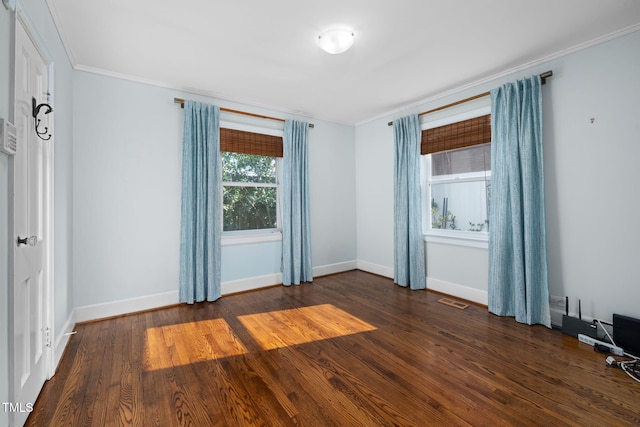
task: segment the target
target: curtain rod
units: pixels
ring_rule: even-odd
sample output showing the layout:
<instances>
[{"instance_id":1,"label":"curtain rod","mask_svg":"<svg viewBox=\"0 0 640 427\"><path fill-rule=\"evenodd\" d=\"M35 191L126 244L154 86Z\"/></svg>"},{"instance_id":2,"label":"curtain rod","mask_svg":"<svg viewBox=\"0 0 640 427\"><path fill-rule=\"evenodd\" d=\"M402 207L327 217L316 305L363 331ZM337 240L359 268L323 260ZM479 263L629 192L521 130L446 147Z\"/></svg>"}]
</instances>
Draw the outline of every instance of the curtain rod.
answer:
<instances>
[{"instance_id":1,"label":"curtain rod","mask_svg":"<svg viewBox=\"0 0 640 427\"><path fill-rule=\"evenodd\" d=\"M455 106L461 104L490 95L490 91L488 91L468 98L445 105L434 109L419 113L418 117ZM547 79L553 75L552 71L548 71L540 74L541 84L545 84ZM393 121L388 122L388 126L393 126Z\"/></svg>"},{"instance_id":2,"label":"curtain rod","mask_svg":"<svg viewBox=\"0 0 640 427\"><path fill-rule=\"evenodd\" d=\"M285 122L285 119L274 117L247 112L226 108L221 107L220 110L221 111L244 115L259 118L278 121ZM180 104L183 109L184 107L185 99L174 98L174 103ZM314 123L309 123L309 128L314 128Z\"/></svg>"}]
</instances>

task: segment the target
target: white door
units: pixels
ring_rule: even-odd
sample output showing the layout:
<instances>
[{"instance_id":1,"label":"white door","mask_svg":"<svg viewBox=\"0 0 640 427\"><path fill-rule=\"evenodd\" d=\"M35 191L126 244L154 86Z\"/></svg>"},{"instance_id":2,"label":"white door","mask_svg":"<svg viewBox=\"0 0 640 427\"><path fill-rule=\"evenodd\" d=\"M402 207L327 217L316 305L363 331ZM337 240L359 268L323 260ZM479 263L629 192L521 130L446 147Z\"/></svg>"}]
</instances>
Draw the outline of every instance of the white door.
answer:
<instances>
[{"instance_id":1,"label":"white door","mask_svg":"<svg viewBox=\"0 0 640 427\"><path fill-rule=\"evenodd\" d=\"M50 224L51 164L52 142L43 140L36 134L32 112L32 97L39 104L47 101L48 81L48 70L44 61L20 22L16 20L15 79L15 98L14 121L16 126L18 146L14 158L13 231L14 265L12 293L13 324L12 329L13 354L12 361L12 401L16 405L13 411L13 426L23 425L49 373L51 361L50 316L50 246L48 241L51 236ZM41 123L39 128L41 132L53 122L50 114L40 114Z\"/></svg>"}]
</instances>

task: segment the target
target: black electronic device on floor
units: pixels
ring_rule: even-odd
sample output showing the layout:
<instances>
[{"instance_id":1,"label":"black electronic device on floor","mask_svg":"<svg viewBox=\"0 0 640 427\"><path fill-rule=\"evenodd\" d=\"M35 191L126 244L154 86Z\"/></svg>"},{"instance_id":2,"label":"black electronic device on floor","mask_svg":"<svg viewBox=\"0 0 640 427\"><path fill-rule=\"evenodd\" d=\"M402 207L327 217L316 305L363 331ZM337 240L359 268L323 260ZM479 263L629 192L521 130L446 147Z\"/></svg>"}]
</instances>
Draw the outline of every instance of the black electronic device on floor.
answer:
<instances>
[{"instance_id":1,"label":"black electronic device on floor","mask_svg":"<svg viewBox=\"0 0 640 427\"><path fill-rule=\"evenodd\" d=\"M613 339L618 347L622 347L627 352L636 356L640 357L640 319L633 318L628 316L617 314L613 314Z\"/></svg>"},{"instance_id":2,"label":"black electronic device on floor","mask_svg":"<svg viewBox=\"0 0 640 427\"><path fill-rule=\"evenodd\" d=\"M562 332L568 335L576 337L580 334L582 334L593 338L597 338L597 325L592 322L590 322L577 318L566 315L563 315L562 326Z\"/></svg>"},{"instance_id":3,"label":"black electronic device on floor","mask_svg":"<svg viewBox=\"0 0 640 427\"><path fill-rule=\"evenodd\" d=\"M577 338L580 334L588 336L593 338L597 338L597 325L593 322L582 320L581 315L581 302L579 299L578 308L578 318L569 316L569 301L568 297L565 297L565 313L562 320L562 332Z\"/></svg>"}]
</instances>

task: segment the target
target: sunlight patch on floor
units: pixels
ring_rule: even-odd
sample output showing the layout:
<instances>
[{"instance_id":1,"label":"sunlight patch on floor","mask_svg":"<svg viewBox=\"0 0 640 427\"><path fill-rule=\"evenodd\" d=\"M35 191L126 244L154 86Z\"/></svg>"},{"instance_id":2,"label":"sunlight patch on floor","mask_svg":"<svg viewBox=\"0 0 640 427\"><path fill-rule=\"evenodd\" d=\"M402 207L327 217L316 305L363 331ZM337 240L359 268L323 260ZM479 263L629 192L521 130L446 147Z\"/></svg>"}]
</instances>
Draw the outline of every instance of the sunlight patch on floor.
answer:
<instances>
[{"instance_id":1,"label":"sunlight patch on floor","mask_svg":"<svg viewBox=\"0 0 640 427\"><path fill-rule=\"evenodd\" d=\"M149 328L146 332L145 343L144 370L149 371L181 366L241 355L248 353L247 349L223 318L214 319ZM269 350L350 335L375 330L375 327L330 304L313 306L238 316L239 320L263 350Z\"/></svg>"},{"instance_id":2,"label":"sunlight patch on floor","mask_svg":"<svg viewBox=\"0 0 640 427\"><path fill-rule=\"evenodd\" d=\"M331 304L313 306L240 316L238 318L263 349L267 350L355 334L375 330L375 327L340 309Z\"/></svg>"},{"instance_id":3,"label":"sunlight patch on floor","mask_svg":"<svg viewBox=\"0 0 640 427\"><path fill-rule=\"evenodd\" d=\"M223 319L215 319L151 328L146 331L144 369L148 371L185 365L239 355L247 353L246 348L233 332L228 323Z\"/></svg>"}]
</instances>

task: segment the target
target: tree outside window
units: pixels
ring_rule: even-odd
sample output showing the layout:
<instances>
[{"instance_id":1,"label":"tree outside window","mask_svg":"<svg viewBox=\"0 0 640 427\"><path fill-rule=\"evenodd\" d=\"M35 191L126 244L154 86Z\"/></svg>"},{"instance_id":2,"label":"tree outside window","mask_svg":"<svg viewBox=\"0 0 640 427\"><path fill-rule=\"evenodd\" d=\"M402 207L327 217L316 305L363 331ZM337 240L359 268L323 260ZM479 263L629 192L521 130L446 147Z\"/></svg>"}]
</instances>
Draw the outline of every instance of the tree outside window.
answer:
<instances>
[{"instance_id":1,"label":"tree outside window","mask_svg":"<svg viewBox=\"0 0 640 427\"><path fill-rule=\"evenodd\" d=\"M275 157L228 152L222 152L223 207L223 231L278 229L278 195L277 162Z\"/></svg>"}]
</instances>

